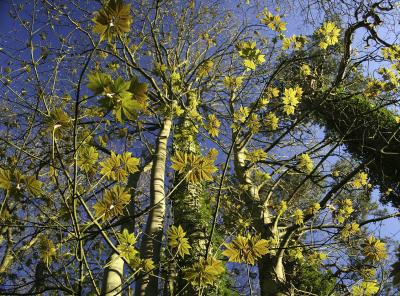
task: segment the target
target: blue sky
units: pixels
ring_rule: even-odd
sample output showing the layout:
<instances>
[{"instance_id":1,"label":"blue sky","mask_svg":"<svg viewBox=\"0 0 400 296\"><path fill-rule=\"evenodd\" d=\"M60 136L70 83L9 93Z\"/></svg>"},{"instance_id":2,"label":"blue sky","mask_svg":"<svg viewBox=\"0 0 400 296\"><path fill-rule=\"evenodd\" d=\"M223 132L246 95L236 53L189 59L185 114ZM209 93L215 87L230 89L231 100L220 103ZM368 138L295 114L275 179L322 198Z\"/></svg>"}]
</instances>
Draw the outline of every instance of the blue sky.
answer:
<instances>
[{"instance_id":1,"label":"blue sky","mask_svg":"<svg viewBox=\"0 0 400 296\"><path fill-rule=\"evenodd\" d=\"M11 28L12 23L11 20L12 20L9 16L8 12L10 7L10 1L8 0L0 0L0 32L3 33L8 32Z\"/></svg>"}]
</instances>

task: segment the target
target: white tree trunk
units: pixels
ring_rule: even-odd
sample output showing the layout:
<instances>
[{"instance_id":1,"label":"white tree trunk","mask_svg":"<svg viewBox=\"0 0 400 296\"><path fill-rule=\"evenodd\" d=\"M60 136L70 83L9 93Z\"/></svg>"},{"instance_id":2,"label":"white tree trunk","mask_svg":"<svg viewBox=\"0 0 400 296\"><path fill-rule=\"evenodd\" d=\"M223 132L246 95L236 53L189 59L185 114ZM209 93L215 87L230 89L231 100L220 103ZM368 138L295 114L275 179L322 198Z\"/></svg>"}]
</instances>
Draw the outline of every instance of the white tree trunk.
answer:
<instances>
[{"instance_id":1,"label":"white tree trunk","mask_svg":"<svg viewBox=\"0 0 400 296\"><path fill-rule=\"evenodd\" d=\"M147 221L141 244L140 253L143 259L152 259L156 267L153 273L157 276L152 276L146 275L137 281L135 295L140 296L154 296L158 295L158 269L160 257L161 244L165 211L165 193L164 189L165 177L165 170L167 150L167 144L170 133L172 122L170 118L166 117L158 139L153 163L150 190L150 210Z\"/></svg>"},{"instance_id":2,"label":"white tree trunk","mask_svg":"<svg viewBox=\"0 0 400 296\"><path fill-rule=\"evenodd\" d=\"M108 267L105 269L103 281L102 295L109 296L114 296L121 295L121 291L123 276L124 262L119 256L119 254L112 254L108 264Z\"/></svg>"},{"instance_id":3,"label":"white tree trunk","mask_svg":"<svg viewBox=\"0 0 400 296\"><path fill-rule=\"evenodd\" d=\"M121 290L123 279L124 262L117 254L113 253L110 257L108 265L109 267L105 270L103 278L102 291L102 295L109 295L118 296L122 295ZM135 194L141 174L148 171L151 163L147 163L142 170L134 173L129 176L127 187L131 194L131 196ZM126 220L120 229L127 229L130 233L134 233L134 218L133 216L135 207L133 197L128 206L129 216L125 216L122 218Z\"/></svg>"}]
</instances>

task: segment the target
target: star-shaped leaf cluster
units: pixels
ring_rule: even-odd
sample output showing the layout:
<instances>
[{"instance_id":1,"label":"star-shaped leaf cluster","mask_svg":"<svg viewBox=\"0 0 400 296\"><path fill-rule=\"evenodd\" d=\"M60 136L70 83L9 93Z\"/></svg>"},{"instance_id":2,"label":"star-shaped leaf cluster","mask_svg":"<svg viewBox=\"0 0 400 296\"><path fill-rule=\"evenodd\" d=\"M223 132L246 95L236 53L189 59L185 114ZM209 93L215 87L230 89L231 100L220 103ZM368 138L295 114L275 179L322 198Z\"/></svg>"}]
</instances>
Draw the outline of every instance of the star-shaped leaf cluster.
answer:
<instances>
[{"instance_id":1,"label":"star-shaped leaf cluster","mask_svg":"<svg viewBox=\"0 0 400 296\"><path fill-rule=\"evenodd\" d=\"M261 50L257 49L256 46L256 42L247 41L245 42L240 42L236 45L236 49L237 49L239 54L243 59L243 65L247 68L245 69L255 70L257 65L259 65L265 62L265 55L261 53Z\"/></svg>"},{"instance_id":2,"label":"star-shaped leaf cluster","mask_svg":"<svg viewBox=\"0 0 400 296\"><path fill-rule=\"evenodd\" d=\"M39 196L43 193L42 188L43 183L34 176L23 175L19 170L15 170L11 171L12 170L4 169L0 168L0 188L4 190L10 190L15 193L19 193L26 192L32 196Z\"/></svg>"},{"instance_id":3,"label":"star-shaped leaf cluster","mask_svg":"<svg viewBox=\"0 0 400 296\"><path fill-rule=\"evenodd\" d=\"M224 265L223 267L222 262L210 256L208 259L201 258L198 262L194 263L192 267L185 270L185 279L190 282L192 286L198 286L203 287L209 285L214 285L219 277L225 270Z\"/></svg>"},{"instance_id":4,"label":"star-shaped leaf cluster","mask_svg":"<svg viewBox=\"0 0 400 296\"><path fill-rule=\"evenodd\" d=\"M127 229L124 229L122 232L117 234L118 242L119 240L119 244L117 247L118 252L119 250L120 257L122 257L128 260L130 258L135 257L138 252L135 248L136 238L134 234L133 233L129 233Z\"/></svg>"},{"instance_id":5,"label":"star-shaped leaf cluster","mask_svg":"<svg viewBox=\"0 0 400 296\"><path fill-rule=\"evenodd\" d=\"M94 169L99 155L96 149L92 146L84 146L78 150L78 159L77 163L81 170L88 173Z\"/></svg>"},{"instance_id":6,"label":"star-shaped leaf cluster","mask_svg":"<svg viewBox=\"0 0 400 296\"><path fill-rule=\"evenodd\" d=\"M102 108L108 111L111 110L118 122L123 123L125 119L131 120L135 120L140 112L146 109L147 103L147 92L148 88L146 83L140 83L135 75L129 80L124 80L121 76L113 80L110 75L98 72L93 72L88 75L88 83L87 87L94 92L95 95L102 95L99 101Z\"/></svg>"},{"instance_id":7,"label":"star-shaped leaf cluster","mask_svg":"<svg viewBox=\"0 0 400 296\"><path fill-rule=\"evenodd\" d=\"M268 247L269 245L267 240L261 239L257 236L249 236L251 235L244 236L238 235L231 243L225 244L226 250L223 251L223 255L227 256L230 262L245 263L253 265L257 262L255 261L260 258L264 255L269 253Z\"/></svg>"},{"instance_id":8,"label":"star-shaped leaf cluster","mask_svg":"<svg viewBox=\"0 0 400 296\"><path fill-rule=\"evenodd\" d=\"M123 188L119 186L115 186L110 190L105 190L102 200L98 201L93 207L96 213L96 218L100 218L104 221L110 218L123 215L123 211L125 207L130 201L130 194Z\"/></svg>"},{"instance_id":9,"label":"star-shaped leaf cluster","mask_svg":"<svg viewBox=\"0 0 400 296\"><path fill-rule=\"evenodd\" d=\"M100 163L101 169L100 173L104 176L109 180L121 182L126 182L128 175L137 171L138 171L139 159L132 157L130 152L126 152L122 154L116 154L113 152L111 152L111 156L104 161Z\"/></svg>"},{"instance_id":10,"label":"star-shaped leaf cluster","mask_svg":"<svg viewBox=\"0 0 400 296\"><path fill-rule=\"evenodd\" d=\"M190 253L189 249L192 247L189 244L188 238L185 237L186 233L180 225L177 227L173 224L170 229L169 228L167 232L168 238L168 245L175 250L178 255L182 257L183 257L187 254L188 256Z\"/></svg>"},{"instance_id":11,"label":"star-shaped leaf cluster","mask_svg":"<svg viewBox=\"0 0 400 296\"><path fill-rule=\"evenodd\" d=\"M217 169L214 164L215 158L216 158L211 149L209 154L205 156L198 155L177 150L172 158L171 157L172 164L171 168L181 174L186 174L186 179L191 183L197 183L203 181L213 181L212 175Z\"/></svg>"},{"instance_id":12,"label":"star-shaped leaf cluster","mask_svg":"<svg viewBox=\"0 0 400 296\"><path fill-rule=\"evenodd\" d=\"M381 240L377 239L372 235L366 239L366 240L363 245L363 253L365 257L366 260L373 262L378 262L383 260L387 258L387 253L385 245Z\"/></svg>"},{"instance_id":13,"label":"star-shaped leaf cluster","mask_svg":"<svg viewBox=\"0 0 400 296\"><path fill-rule=\"evenodd\" d=\"M128 33L130 30L130 26L132 22L132 17L130 11L130 4L126 4L121 0L109 0L97 13L93 21L94 23L93 32L99 34L101 40L107 39L105 40L111 41L114 36L120 36L124 33Z\"/></svg>"}]
</instances>

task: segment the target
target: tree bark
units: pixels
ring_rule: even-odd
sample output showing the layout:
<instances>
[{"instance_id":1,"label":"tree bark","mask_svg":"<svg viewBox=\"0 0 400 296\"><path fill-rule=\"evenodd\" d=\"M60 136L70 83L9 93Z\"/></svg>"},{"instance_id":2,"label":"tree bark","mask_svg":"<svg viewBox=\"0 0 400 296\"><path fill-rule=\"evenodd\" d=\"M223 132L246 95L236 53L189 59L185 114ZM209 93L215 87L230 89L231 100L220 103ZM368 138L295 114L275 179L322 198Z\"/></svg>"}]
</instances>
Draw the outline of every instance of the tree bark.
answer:
<instances>
[{"instance_id":1,"label":"tree bark","mask_svg":"<svg viewBox=\"0 0 400 296\"><path fill-rule=\"evenodd\" d=\"M202 183L193 184L181 179L185 176L177 174L177 178L173 181L177 187L171 197L173 204L173 216L175 225L181 225L187 235L191 247L190 254L182 258L178 258L177 262L172 263L170 267L170 274L168 277L167 293L164 295L174 295L179 292L179 296L192 295L197 292L193 288L184 278L183 273L183 269L190 267L202 256L204 256L206 247L206 232L210 217L204 213L204 198L202 194L204 190ZM176 140L174 139L173 149L198 155L200 154L200 148L196 138L196 133L192 128L193 123L187 118L183 118L176 127L175 132Z\"/></svg>"},{"instance_id":2,"label":"tree bark","mask_svg":"<svg viewBox=\"0 0 400 296\"><path fill-rule=\"evenodd\" d=\"M113 251L108 262L108 266L105 270L103 278L102 291L102 295L110 295L117 296L122 295L121 290L123 279L124 261L116 255ZM135 225L134 216L134 209L135 207L133 198L128 205L128 209L129 215L122 218L122 219L126 220L122 226L120 230L127 229L129 233L133 233ZM132 197L133 196L138 185L141 174L148 171L148 163L141 170L130 175L128 181L127 187L130 191Z\"/></svg>"},{"instance_id":3,"label":"tree bark","mask_svg":"<svg viewBox=\"0 0 400 296\"><path fill-rule=\"evenodd\" d=\"M252 180L250 175L250 171L246 168L245 159L244 147L240 147L235 144L234 151L234 158L235 172L240 182L248 188L245 194L244 199L248 208L252 212L252 216L255 221L255 227L260 234L262 239L266 239L267 240L279 234L272 224L272 217L270 211L266 206L261 204L259 193L259 189ZM273 256L267 255L260 259L258 263L259 281L261 296L283 296L283 284L285 281L285 272L283 264L282 257Z\"/></svg>"},{"instance_id":4,"label":"tree bark","mask_svg":"<svg viewBox=\"0 0 400 296\"><path fill-rule=\"evenodd\" d=\"M153 272L156 276L150 276L147 274L137 281L135 295L140 296L154 296L158 295L158 277L160 256L161 244L165 211L165 192L164 188L165 178L165 170L167 150L167 144L171 129L172 121L169 117L165 117L163 125L158 140L154 157L152 171L150 189L150 211L147 220L146 225L141 244L140 252L143 259L152 259L156 267Z\"/></svg>"},{"instance_id":5,"label":"tree bark","mask_svg":"<svg viewBox=\"0 0 400 296\"><path fill-rule=\"evenodd\" d=\"M281 258L276 258L269 256L265 256L259 260L258 264L259 278L259 282L260 286L261 296L282 296L287 295L284 290L283 284L285 280L285 273L283 263Z\"/></svg>"},{"instance_id":6,"label":"tree bark","mask_svg":"<svg viewBox=\"0 0 400 296\"><path fill-rule=\"evenodd\" d=\"M113 296L122 295L121 291L122 285L123 276L124 262L122 258L120 258L118 254L115 253L111 255L108 266L105 270L104 275L102 291L102 295L109 296Z\"/></svg>"}]
</instances>

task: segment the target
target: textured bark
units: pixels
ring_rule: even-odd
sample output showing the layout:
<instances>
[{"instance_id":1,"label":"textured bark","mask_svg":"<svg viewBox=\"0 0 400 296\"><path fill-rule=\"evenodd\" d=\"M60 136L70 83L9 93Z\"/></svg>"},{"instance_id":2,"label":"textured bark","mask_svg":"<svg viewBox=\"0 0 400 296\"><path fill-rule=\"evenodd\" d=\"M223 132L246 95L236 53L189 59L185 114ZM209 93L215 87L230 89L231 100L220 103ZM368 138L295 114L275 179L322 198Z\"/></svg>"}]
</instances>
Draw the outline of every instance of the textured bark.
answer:
<instances>
[{"instance_id":1,"label":"textured bark","mask_svg":"<svg viewBox=\"0 0 400 296\"><path fill-rule=\"evenodd\" d=\"M171 196L173 203L173 216L175 225L181 225L187 234L191 248L190 255L183 258L179 258L178 262L173 262L169 268L168 282L166 295L173 295L179 292L181 296L190 295L194 295L196 292L191 285L187 285L187 281L184 279L182 270L190 266L205 254L207 226L211 217L204 212L203 184L192 184L182 180L183 175L177 175L174 181L175 185L180 184ZM183 119L177 126L175 130L174 149L188 153L199 154L200 149L196 137L196 133L191 129L193 123L189 120Z\"/></svg>"},{"instance_id":2,"label":"textured bark","mask_svg":"<svg viewBox=\"0 0 400 296\"><path fill-rule=\"evenodd\" d=\"M272 217L268 208L262 204L259 195L259 188L255 185L250 176L250 172L245 165L245 160L244 147L239 147L237 144L234 148L234 153L235 173L241 183L247 187L248 189L245 194L244 199L248 208L252 212L252 216L255 222L254 226L260 234L262 239L268 239L278 235L277 230L272 224ZM282 255L278 257L266 255L258 261L259 283L261 292L261 296L281 296L286 295L282 292L284 289L283 285L285 281L285 272L282 259Z\"/></svg>"},{"instance_id":3,"label":"textured bark","mask_svg":"<svg viewBox=\"0 0 400 296\"><path fill-rule=\"evenodd\" d=\"M158 276L162 235L163 231L163 224L165 212L165 192L164 188L165 178L165 171L167 148L167 144L170 133L172 123L171 119L167 117L164 121L157 143L153 162L150 189L150 211L147 220L145 229L142 240L140 251L141 257L144 259L152 259L156 267L153 273ZM142 295L153 296L158 295L158 277L146 275L137 281L135 295L142 296Z\"/></svg>"},{"instance_id":4,"label":"textured bark","mask_svg":"<svg viewBox=\"0 0 400 296\"><path fill-rule=\"evenodd\" d=\"M285 273L283 264L282 259L272 257L268 256L265 256L259 260L258 264L259 278L259 282L260 286L261 296L279 296L288 295L283 292L285 289L283 285L285 278Z\"/></svg>"},{"instance_id":5,"label":"textured bark","mask_svg":"<svg viewBox=\"0 0 400 296\"><path fill-rule=\"evenodd\" d=\"M328 132L338 135L347 147L348 151L352 156L361 160L372 159L375 161L368 163L369 175L373 184L380 185L383 193L389 188L393 189L392 195L384 196L384 200L392 202L395 206L400 207L400 201L398 197L400 190L398 183L400 176L400 145L399 134L400 130L395 118L395 114L386 108L371 105L371 100L358 95L349 96L343 95L332 96L323 101L319 100L317 96L312 95L305 99L303 108L313 109L318 122L324 125Z\"/></svg>"}]
</instances>

